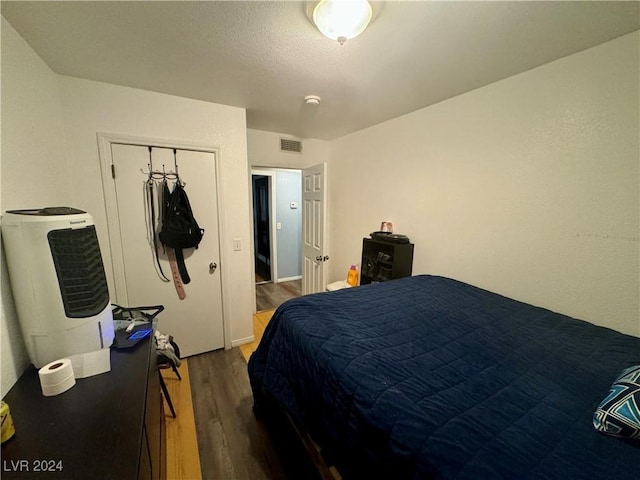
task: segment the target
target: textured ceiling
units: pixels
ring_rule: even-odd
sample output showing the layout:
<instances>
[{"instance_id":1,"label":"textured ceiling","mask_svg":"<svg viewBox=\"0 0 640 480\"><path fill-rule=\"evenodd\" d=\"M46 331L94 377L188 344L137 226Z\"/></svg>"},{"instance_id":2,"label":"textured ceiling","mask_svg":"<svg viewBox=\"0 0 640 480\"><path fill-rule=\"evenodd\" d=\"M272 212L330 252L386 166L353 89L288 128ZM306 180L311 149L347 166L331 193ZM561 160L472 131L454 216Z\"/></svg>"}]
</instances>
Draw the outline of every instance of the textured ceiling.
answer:
<instances>
[{"instance_id":1,"label":"textured ceiling","mask_svg":"<svg viewBox=\"0 0 640 480\"><path fill-rule=\"evenodd\" d=\"M134 2L2 2L2 14L56 73L246 108L248 128L286 133L303 138L332 139L438 102L640 29L640 2L538 2L434 2L375 2L376 18L363 34L342 46L322 36L308 19L309 2L187 2L150 1ZM304 105L304 95L317 94L323 99L320 106Z\"/></svg>"}]
</instances>

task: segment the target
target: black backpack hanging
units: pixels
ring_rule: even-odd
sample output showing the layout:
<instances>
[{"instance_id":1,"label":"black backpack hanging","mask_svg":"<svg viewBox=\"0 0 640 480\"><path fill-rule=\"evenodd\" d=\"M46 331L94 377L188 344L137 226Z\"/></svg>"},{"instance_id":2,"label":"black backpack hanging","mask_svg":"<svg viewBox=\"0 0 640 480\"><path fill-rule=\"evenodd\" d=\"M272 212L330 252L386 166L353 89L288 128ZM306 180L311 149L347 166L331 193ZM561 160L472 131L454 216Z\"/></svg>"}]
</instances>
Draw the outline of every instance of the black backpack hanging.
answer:
<instances>
[{"instance_id":1,"label":"black backpack hanging","mask_svg":"<svg viewBox=\"0 0 640 480\"><path fill-rule=\"evenodd\" d=\"M174 249L178 268L183 283L188 284L190 280L184 260L183 249L193 248L197 248L204 234L204 229L200 228L193 214L188 197L179 179L178 179L172 192L164 191L164 195L163 201L165 208L163 213L161 230L159 234L159 238L162 244L166 246Z\"/></svg>"}]
</instances>

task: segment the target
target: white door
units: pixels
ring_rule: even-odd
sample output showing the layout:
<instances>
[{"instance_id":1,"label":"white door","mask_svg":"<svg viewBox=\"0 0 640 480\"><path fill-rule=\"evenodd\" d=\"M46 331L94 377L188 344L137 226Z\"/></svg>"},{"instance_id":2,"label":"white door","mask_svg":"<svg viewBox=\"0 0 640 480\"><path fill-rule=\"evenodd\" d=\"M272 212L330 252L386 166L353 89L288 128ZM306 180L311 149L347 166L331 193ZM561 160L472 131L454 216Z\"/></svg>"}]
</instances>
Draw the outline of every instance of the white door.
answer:
<instances>
[{"instance_id":1,"label":"white door","mask_svg":"<svg viewBox=\"0 0 640 480\"><path fill-rule=\"evenodd\" d=\"M306 294L324 291L326 287L326 262L329 258L326 254L325 230L326 222L326 162L303 170L302 177L303 226L302 267L302 293Z\"/></svg>"},{"instance_id":2,"label":"white door","mask_svg":"<svg viewBox=\"0 0 640 480\"><path fill-rule=\"evenodd\" d=\"M180 179L184 182L194 216L205 233L197 249L184 250L185 262L191 281L183 287L187 297L179 299L172 277L167 257L158 241L158 252L160 264L165 274L171 281L167 283L161 279L154 264L155 260L148 227L148 203L145 188L149 166L149 151L147 147L130 145L112 144L111 149L115 175L115 187L117 212L109 212L110 215L117 215L122 252L122 272L115 272L124 276L126 287L125 298L116 300L129 307L162 304L166 308L159 316L158 330L162 333L172 335L180 347L182 356L188 356L224 347L219 248L216 170L214 153L182 150L177 150L176 157ZM175 172L173 150L165 148L152 148L153 171Z\"/></svg>"}]
</instances>

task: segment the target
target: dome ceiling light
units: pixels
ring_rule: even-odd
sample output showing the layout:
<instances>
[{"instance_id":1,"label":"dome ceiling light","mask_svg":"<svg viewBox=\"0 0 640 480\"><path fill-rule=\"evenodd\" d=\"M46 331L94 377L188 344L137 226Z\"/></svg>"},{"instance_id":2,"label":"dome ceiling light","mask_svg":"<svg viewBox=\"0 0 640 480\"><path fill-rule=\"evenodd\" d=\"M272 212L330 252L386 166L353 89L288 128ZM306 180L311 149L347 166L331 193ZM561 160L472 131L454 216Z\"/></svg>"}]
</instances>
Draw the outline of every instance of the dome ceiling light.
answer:
<instances>
[{"instance_id":1,"label":"dome ceiling light","mask_svg":"<svg viewBox=\"0 0 640 480\"><path fill-rule=\"evenodd\" d=\"M319 96L315 95L309 95L304 98L306 104L315 105L319 105L321 101L321 99Z\"/></svg>"},{"instance_id":2,"label":"dome ceiling light","mask_svg":"<svg viewBox=\"0 0 640 480\"><path fill-rule=\"evenodd\" d=\"M314 22L322 34L331 39L336 40L342 45L349 39L356 37L363 32L371 20L373 12L372 8L367 0L321 0L314 8L312 16Z\"/></svg>"}]
</instances>

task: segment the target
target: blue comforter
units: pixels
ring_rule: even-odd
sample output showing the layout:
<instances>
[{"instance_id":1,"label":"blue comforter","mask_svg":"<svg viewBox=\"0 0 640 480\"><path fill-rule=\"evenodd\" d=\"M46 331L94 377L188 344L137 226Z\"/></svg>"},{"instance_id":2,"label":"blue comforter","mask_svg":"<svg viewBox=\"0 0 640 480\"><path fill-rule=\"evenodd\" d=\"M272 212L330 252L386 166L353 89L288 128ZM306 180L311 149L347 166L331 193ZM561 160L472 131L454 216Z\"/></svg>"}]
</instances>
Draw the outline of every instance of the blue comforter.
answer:
<instances>
[{"instance_id":1,"label":"blue comforter","mask_svg":"<svg viewBox=\"0 0 640 480\"><path fill-rule=\"evenodd\" d=\"M417 276L356 288L306 296L286 302L275 313L249 363L249 374L256 402L265 391L311 434L346 478L525 479L640 479L640 442L609 437L593 430L592 414L621 369L640 363L640 338L633 337L494 294L451 279L431 276Z\"/></svg>"}]
</instances>

